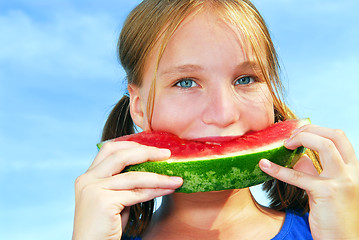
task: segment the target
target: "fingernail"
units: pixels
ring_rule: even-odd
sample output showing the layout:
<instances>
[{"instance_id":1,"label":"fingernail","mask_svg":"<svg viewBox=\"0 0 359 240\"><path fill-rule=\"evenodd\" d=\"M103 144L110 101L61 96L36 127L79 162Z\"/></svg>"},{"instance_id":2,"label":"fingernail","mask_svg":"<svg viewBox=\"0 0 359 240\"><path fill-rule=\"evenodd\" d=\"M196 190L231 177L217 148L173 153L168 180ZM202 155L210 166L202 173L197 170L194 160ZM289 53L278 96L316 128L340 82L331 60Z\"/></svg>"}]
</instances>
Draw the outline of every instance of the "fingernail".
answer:
<instances>
[{"instance_id":1,"label":"fingernail","mask_svg":"<svg viewBox=\"0 0 359 240\"><path fill-rule=\"evenodd\" d=\"M178 183L181 183L183 181L181 177L172 176L170 177L171 181Z\"/></svg>"},{"instance_id":2,"label":"fingernail","mask_svg":"<svg viewBox=\"0 0 359 240\"><path fill-rule=\"evenodd\" d=\"M265 159L261 159L260 162L261 168L263 169L267 169L271 168L271 162L269 160Z\"/></svg>"},{"instance_id":3,"label":"fingernail","mask_svg":"<svg viewBox=\"0 0 359 240\"><path fill-rule=\"evenodd\" d=\"M166 156L167 156L171 155L171 151L168 149L166 149L162 148L164 149L159 149L161 153L162 154Z\"/></svg>"}]
</instances>

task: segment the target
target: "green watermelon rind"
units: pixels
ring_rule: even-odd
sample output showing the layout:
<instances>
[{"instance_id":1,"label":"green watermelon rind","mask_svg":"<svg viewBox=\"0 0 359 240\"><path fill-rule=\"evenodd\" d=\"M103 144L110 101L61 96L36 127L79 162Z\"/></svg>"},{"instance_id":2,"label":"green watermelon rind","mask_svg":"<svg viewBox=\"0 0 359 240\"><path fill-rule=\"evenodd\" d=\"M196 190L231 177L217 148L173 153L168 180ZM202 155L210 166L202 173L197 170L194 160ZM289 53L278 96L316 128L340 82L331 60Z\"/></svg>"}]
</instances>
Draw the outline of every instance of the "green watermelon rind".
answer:
<instances>
[{"instance_id":1,"label":"green watermelon rind","mask_svg":"<svg viewBox=\"0 0 359 240\"><path fill-rule=\"evenodd\" d=\"M272 179L272 177L263 172L259 167L258 164L261 159L267 159L281 166L292 168L299 158L305 151L305 147L300 147L294 150L290 150L282 146L265 151L251 153L242 155L204 160L184 161L174 161L170 162L164 161L146 162L136 165L129 166L124 169L124 172L132 171L151 172L171 176L178 176L182 177L184 181L182 186L175 191L177 192L189 193L200 192L217 191L229 189L239 189L257 185Z\"/></svg>"}]
</instances>

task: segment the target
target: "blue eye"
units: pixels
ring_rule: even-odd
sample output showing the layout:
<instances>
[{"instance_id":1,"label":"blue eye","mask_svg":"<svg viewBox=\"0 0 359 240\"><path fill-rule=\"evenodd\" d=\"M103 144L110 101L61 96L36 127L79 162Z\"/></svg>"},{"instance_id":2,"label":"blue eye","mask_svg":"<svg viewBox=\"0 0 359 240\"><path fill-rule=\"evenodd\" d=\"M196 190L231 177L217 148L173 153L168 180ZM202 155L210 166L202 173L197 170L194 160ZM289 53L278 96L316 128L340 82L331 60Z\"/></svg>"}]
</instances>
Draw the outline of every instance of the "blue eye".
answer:
<instances>
[{"instance_id":1,"label":"blue eye","mask_svg":"<svg viewBox=\"0 0 359 240\"><path fill-rule=\"evenodd\" d=\"M189 88L193 87L198 86L196 82L190 79L184 78L186 79L183 79L177 82L175 85L176 86L183 88Z\"/></svg>"},{"instance_id":2,"label":"blue eye","mask_svg":"<svg viewBox=\"0 0 359 240\"><path fill-rule=\"evenodd\" d=\"M249 76L245 76L241 77L235 81L235 85L247 85L252 83L256 81L255 80L253 77Z\"/></svg>"}]
</instances>

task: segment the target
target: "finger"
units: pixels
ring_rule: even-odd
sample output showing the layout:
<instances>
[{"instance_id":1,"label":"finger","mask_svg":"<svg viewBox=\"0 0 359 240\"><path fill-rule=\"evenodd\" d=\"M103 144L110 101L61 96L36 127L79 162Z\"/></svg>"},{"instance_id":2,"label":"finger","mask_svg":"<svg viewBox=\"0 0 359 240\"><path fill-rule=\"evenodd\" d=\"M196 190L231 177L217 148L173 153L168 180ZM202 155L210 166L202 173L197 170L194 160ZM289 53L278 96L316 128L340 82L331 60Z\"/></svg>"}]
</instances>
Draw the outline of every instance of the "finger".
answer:
<instances>
[{"instance_id":1,"label":"finger","mask_svg":"<svg viewBox=\"0 0 359 240\"><path fill-rule=\"evenodd\" d=\"M312 160L310 159L308 155L303 155L297 162L293 167L294 170L300 171L313 176L319 176L318 172L314 165L313 164Z\"/></svg>"},{"instance_id":2,"label":"finger","mask_svg":"<svg viewBox=\"0 0 359 240\"><path fill-rule=\"evenodd\" d=\"M131 206L135 204L148 201L153 199L159 197L174 193L175 189L159 189L161 188L155 189L149 189L143 188L145 189L126 190L122 191L114 192L116 199L118 199L118 202L121 202L121 204L127 207Z\"/></svg>"},{"instance_id":3,"label":"finger","mask_svg":"<svg viewBox=\"0 0 359 240\"><path fill-rule=\"evenodd\" d=\"M357 161L353 147L343 130L337 129L331 129L318 126L310 124L311 125L306 125L299 128L293 131L292 135L294 136L300 132L307 132L315 134L331 140L335 145L343 159L345 163L347 163L353 161Z\"/></svg>"},{"instance_id":4,"label":"finger","mask_svg":"<svg viewBox=\"0 0 359 240\"><path fill-rule=\"evenodd\" d=\"M259 163L259 167L266 173L271 176L277 179L287 183L293 185L310 192L313 189L315 189L315 183L317 179L315 176L310 175L303 172L297 171L293 169L282 167L274 163L273 163L266 159L262 159Z\"/></svg>"},{"instance_id":5,"label":"finger","mask_svg":"<svg viewBox=\"0 0 359 240\"><path fill-rule=\"evenodd\" d=\"M127 141L116 142L109 141L105 142L99 151L93 162L89 168L89 170L93 168L106 158L111 155L115 152L119 150L135 147L139 147L137 146L141 145L135 142Z\"/></svg>"},{"instance_id":6,"label":"finger","mask_svg":"<svg viewBox=\"0 0 359 240\"><path fill-rule=\"evenodd\" d=\"M153 188L172 189L176 189L180 187L183 183L183 179L180 177L172 177L158 174L154 173L144 172L128 172L113 176L108 179L104 179L99 183L108 189L113 190L127 190L134 189Z\"/></svg>"},{"instance_id":7,"label":"finger","mask_svg":"<svg viewBox=\"0 0 359 240\"><path fill-rule=\"evenodd\" d=\"M334 174L343 169L344 163L339 152L334 143L330 140L319 135L307 132L300 132L285 142L285 146L289 149L294 149L301 146L311 149L318 152L323 169L323 174L326 170L326 172L334 173Z\"/></svg>"},{"instance_id":8,"label":"finger","mask_svg":"<svg viewBox=\"0 0 359 240\"><path fill-rule=\"evenodd\" d=\"M139 146L126 149L122 149L118 150L111 155L110 155L99 163L96 167L92 168L90 172L92 172L96 177L101 178L109 177L119 173L128 165L133 165L141 163L147 161L155 161L164 160L169 158L171 154L170 150L166 149L162 149L141 145L137 145Z\"/></svg>"}]
</instances>

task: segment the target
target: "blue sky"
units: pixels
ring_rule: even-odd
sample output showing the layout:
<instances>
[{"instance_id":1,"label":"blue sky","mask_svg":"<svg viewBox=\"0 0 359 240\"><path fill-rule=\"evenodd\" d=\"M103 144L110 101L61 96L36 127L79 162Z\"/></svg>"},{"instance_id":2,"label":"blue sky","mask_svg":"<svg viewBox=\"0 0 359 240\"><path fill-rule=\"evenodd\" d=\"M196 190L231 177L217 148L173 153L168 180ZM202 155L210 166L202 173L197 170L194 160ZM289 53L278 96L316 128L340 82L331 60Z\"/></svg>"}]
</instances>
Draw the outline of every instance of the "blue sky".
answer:
<instances>
[{"instance_id":1,"label":"blue sky","mask_svg":"<svg viewBox=\"0 0 359 240\"><path fill-rule=\"evenodd\" d=\"M0 0L0 143L3 147L0 153L0 239L71 239L74 205L73 183L76 177L86 171L97 151L96 144L100 140L101 129L111 108L122 95L124 88L122 83L125 77L116 57L116 43L124 17L140 0L78 1L62 0L49 1L41 0ZM282 76L287 89L286 94L288 103L300 117L310 117L313 123L329 127L343 129L359 153L359 128L357 122L359 115L358 72L359 66L359 32L357 24L359 20L359 2L355 0L336 1L332 0L305 1L283 0L264 1L256 0L254 2L268 24L280 57L283 71Z\"/></svg>"}]
</instances>

